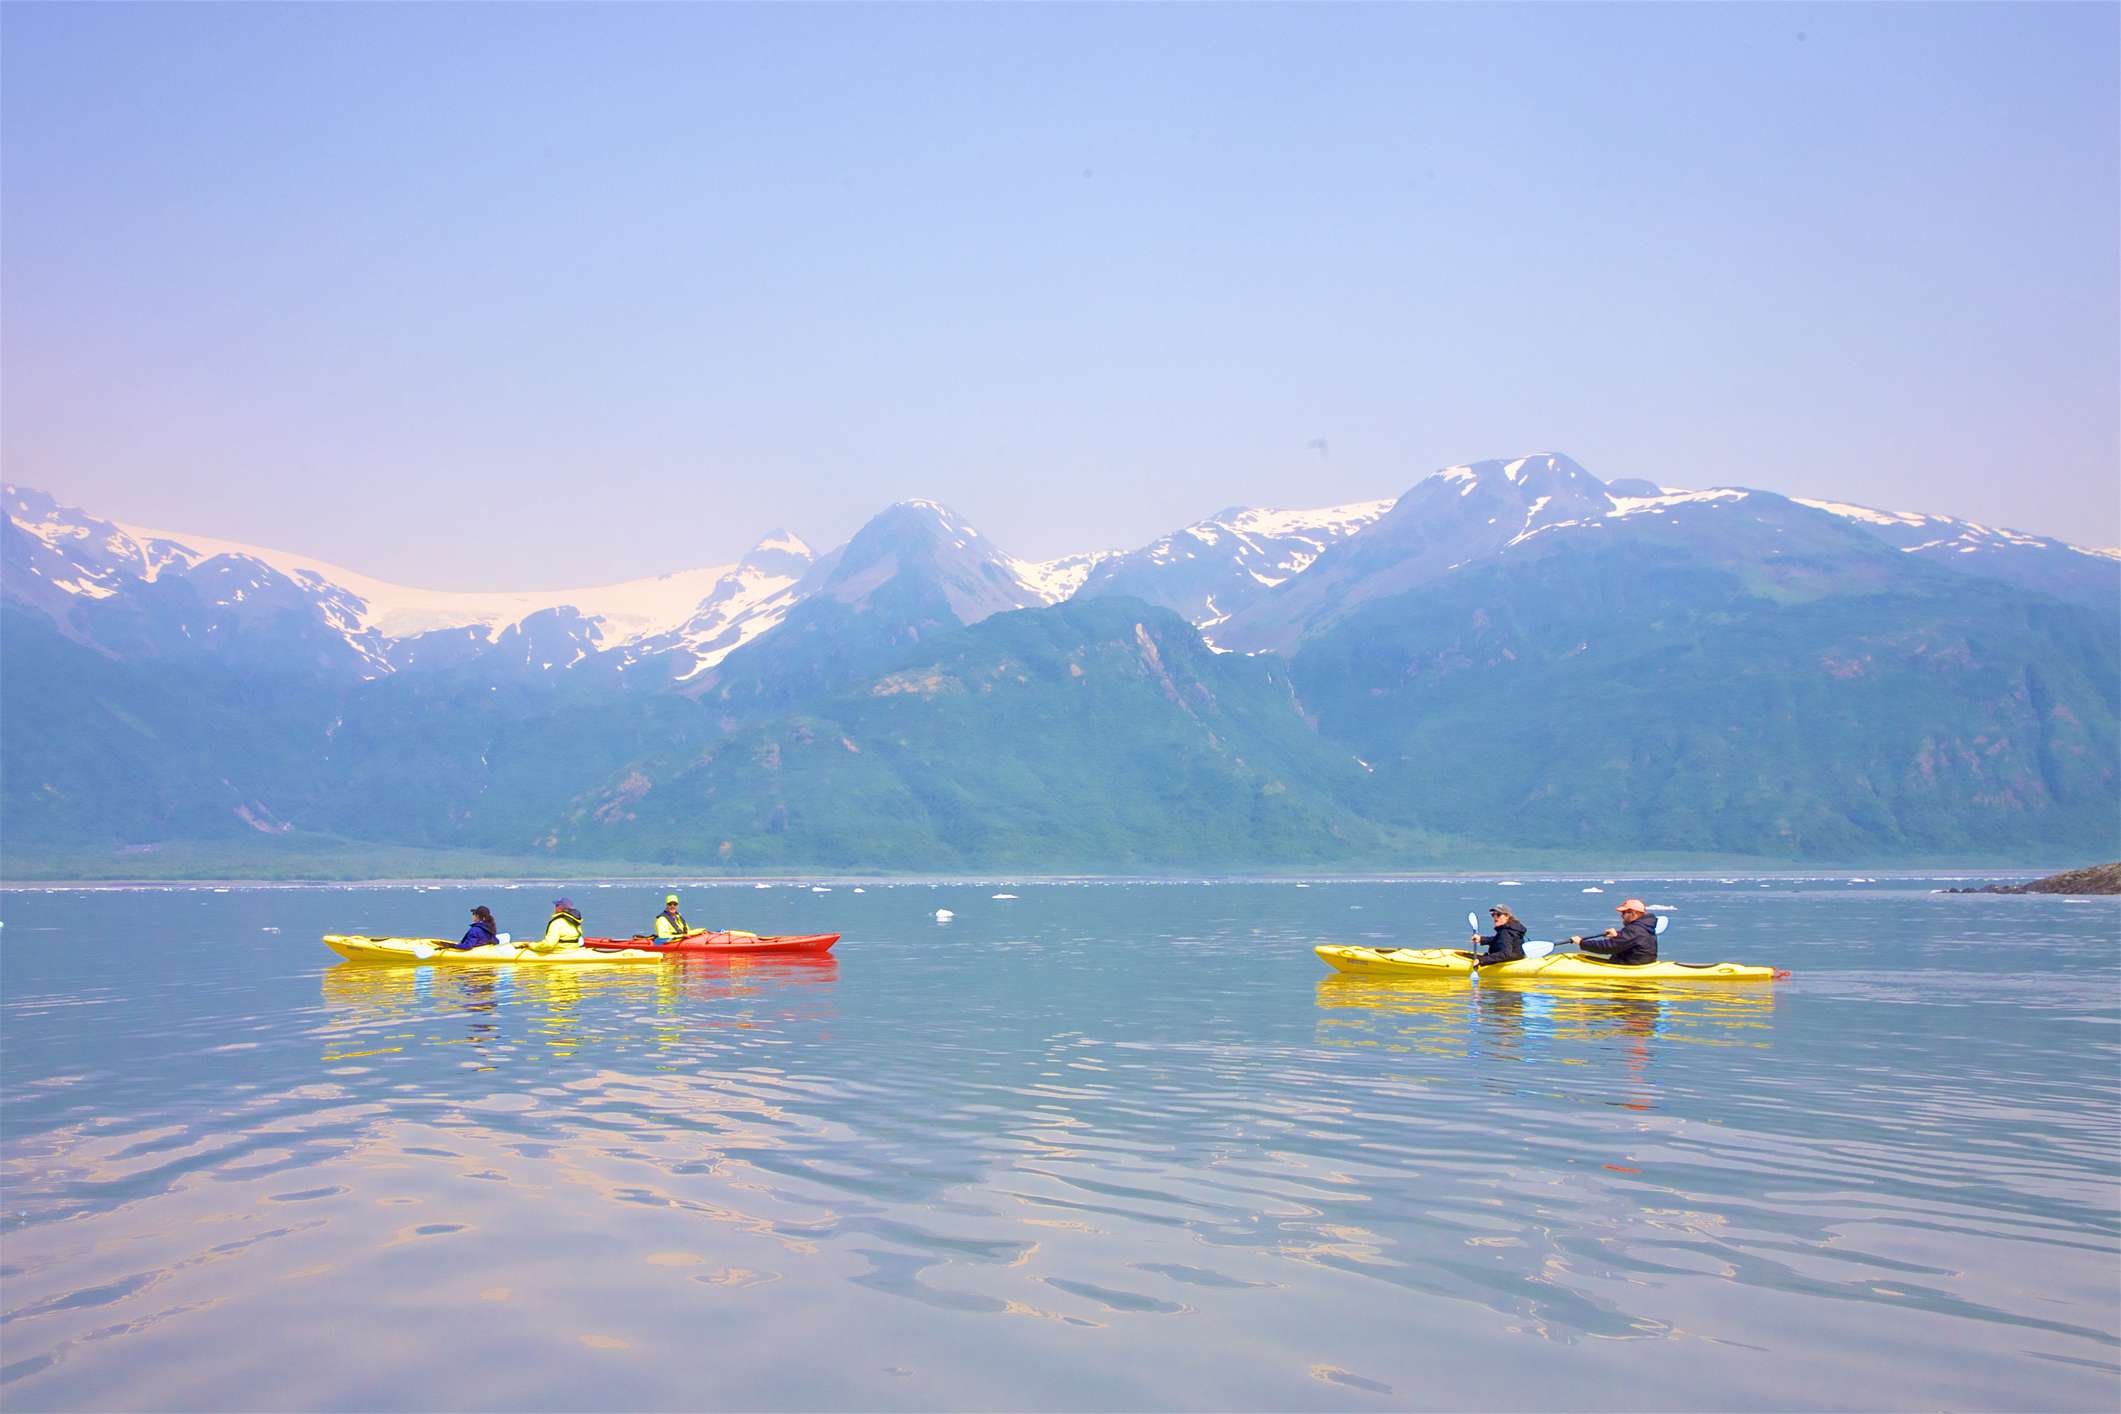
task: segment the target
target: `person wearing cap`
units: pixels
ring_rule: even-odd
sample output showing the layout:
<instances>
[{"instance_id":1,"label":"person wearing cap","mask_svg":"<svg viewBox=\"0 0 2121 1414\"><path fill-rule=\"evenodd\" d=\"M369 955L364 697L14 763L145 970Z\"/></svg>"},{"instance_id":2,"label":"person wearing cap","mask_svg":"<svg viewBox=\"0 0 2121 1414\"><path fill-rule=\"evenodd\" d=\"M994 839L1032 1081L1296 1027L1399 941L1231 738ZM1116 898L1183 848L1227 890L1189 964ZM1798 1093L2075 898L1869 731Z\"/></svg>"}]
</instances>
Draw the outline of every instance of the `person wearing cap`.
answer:
<instances>
[{"instance_id":1,"label":"person wearing cap","mask_svg":"<svg viewBox=\"0 0 2121 1414\"><path fill-rule=\"evenodd\" d=\"M1524 945L1526 928L1506 907L1498 905L1490 908L1489 912L1495 933L1485 937L1476 933L1472 937L1473 945L1479 950L1474 960L1479 967L1496 963L1521 960L1525 957Z\"/></svg>"},{"instance_id":2,"label":"person wearing cap","mask_svg":"<svg viewBox=\"0 0 2121 1414\"><path fill-rule=\"evenodd\" d=\"M664 907L654 920L653 933L659 945L684 937L690 930L680 911L678 896L674 893L666 896Z\"/></svg>"},{"instance_id":3,"label":"person wearing cap","mask_svg":"<svg viewBox=\"0 0 2121 1414\"><path fill-rule=\"evenodd\" d=\"M471 909L473 921L461 941L454 946L460 950L468 950L497 944L498 938L494 917L488 907L481 905Z\"/></svg>"},{"instance_id":4,"label":"person wearing cap","mask_svg":"<svg viewBox=\"0 0 2121 1414\"><path fill-rule=\"evenodd\" d=\"M580 946L583 935L582 916L569 899L563 897L554 901L553 912L543 937L529 945L534 951L547 952Z\"/></svg>"},{"instance_id":5,"label":"person wearing cap","mask_svg":"<svg viewBox=\"0 0 2121 1414\"><path fill-rule=\"evenodd\" d=\"M1619 929L1607 929L1601 938L1572 937L1568 940L1582 950L1603 955L1606 961L1621 965L1634 966L1652 963L1658 960L1655 923L1644 903L1638 898L1628 898L1615 907L1623 920Z\"/></svg>"}]
</instances>

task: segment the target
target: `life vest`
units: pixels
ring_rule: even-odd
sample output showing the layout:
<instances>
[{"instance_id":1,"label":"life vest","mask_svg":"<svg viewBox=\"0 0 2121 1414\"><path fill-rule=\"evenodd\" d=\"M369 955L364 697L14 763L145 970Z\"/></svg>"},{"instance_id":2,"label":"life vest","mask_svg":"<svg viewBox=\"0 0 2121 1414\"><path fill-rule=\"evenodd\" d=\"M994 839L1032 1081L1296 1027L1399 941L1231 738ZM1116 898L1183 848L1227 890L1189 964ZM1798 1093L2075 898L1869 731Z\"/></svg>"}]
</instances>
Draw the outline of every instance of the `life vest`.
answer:
<instances>
[{"instance_id":1,"label":"life vest","mask_svg":"<svg viewBox=\"0 0 2121 1414\"><path fill-rule=\"evenodd\" d=\"M656 917L653 927L653 932L657 939L682 937L690 931L681 913L673 916L666 912L660 912Z\"/></svg>"}]
</instances>

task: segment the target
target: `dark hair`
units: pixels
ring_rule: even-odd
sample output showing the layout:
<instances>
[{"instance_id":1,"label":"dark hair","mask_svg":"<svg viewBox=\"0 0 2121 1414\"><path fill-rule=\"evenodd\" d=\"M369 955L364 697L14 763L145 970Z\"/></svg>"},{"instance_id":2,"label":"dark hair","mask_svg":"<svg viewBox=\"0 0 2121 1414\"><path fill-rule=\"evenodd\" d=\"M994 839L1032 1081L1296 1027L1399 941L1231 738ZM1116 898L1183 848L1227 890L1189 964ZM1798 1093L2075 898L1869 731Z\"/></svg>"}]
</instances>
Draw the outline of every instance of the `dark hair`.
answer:
<instances>
[{"instance_id":1,"label":"dark hair","mask_svg":"<svg viewBox=\"0 0 2121 1414\"><path fill-rule=\"evenodd\" d=\"M493 922L493 914L487 906L481 905L474 907L471 911L473 916L489 922Z\"/></svg>"}]
</instances>

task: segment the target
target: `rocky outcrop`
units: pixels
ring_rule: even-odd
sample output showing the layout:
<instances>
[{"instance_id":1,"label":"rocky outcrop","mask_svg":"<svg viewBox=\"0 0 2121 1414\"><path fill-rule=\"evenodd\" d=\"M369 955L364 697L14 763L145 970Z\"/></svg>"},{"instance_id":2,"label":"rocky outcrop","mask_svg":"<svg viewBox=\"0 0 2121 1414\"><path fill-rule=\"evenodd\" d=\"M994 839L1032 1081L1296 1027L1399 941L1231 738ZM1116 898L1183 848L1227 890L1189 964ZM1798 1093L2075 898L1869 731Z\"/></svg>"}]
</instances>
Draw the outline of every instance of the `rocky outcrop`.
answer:
<instances>
[{"instance_id":1,"label":"rocky outcrop","mask_svg":"<svg viewBox=\"0 0 2121 1414\"><path fill-rule=\"evenodd\" d=\"M1955 893L2108 895L2121 894L2121 861L2068 871L2020 884L1996 884L1979 888L1946 890Z\"/></svg>"}]
</instances>

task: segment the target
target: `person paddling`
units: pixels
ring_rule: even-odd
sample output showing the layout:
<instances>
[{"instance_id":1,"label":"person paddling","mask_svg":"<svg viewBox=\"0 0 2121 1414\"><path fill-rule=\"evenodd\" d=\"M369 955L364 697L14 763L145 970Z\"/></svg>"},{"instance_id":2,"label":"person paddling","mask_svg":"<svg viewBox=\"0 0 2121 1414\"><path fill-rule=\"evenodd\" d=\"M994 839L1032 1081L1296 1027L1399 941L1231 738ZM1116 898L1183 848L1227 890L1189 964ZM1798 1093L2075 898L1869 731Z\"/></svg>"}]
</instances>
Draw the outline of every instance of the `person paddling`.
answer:
<instances>
[{"instance_id":1,"label":"person paddling","mask_svg":"<svg viewBox=\"0 0 2121 1414\"><path fill-rule=\"evenodd\" d=\"M658 944L664 944L684 937L690 930L680 911L679 897L674 893L666 896L664 908L655 918L652 931Z\"/></svg>"},{"instance_id":2,"label":"person paddling","mask_svg":"<svg viewBox=\"0 0 2121 1414\"><path fill-rule=\"evenodd\" d=\"M1485 937L1476 933L1471 938L1478 951L1474 959L1477 966L1486 966L1503 962L1522 960L1525 956L1525 927L1507 908L1499 905L1488 910L1495 933Z\"/></svg>"},{"instance_id":3,"label":"person paddling","mask_svg":"<svg viewBox=\"0 0 2121 1414\"><path fill-rule=\"evenodd\" d=\"M1585 951L1604 955L1606 961L1623 966L1645 965L1657 961L1656 923L1641 899L1630 898L1615 907L1623 919L1619 929L1606 929L1602 938L1571 937L1569 941Z\"/></svg>"},{"instance_id":4,"label":"person paddling","mask_svg":"<svg viewBox=\"0 0 2121 1414\"><path fill-rule=\"evenodd\" d=\"M554 902L552 916L543 937L528 946L540 953L580 946L583 935L582 916L569 899L562 897Z\"/></svg>"},{"instance_id":5,"label":"person paddling","mask_svg":"<svg viewBox=\"0 0 2121 1414\"><path fill-rule=\"evenodd\" d=\"M471 910L472 923L460 942L453 946L460 950L466 950L495 945L498 939L494 917L489 908L481 904Z\"/></svg>"}]
</instances>

